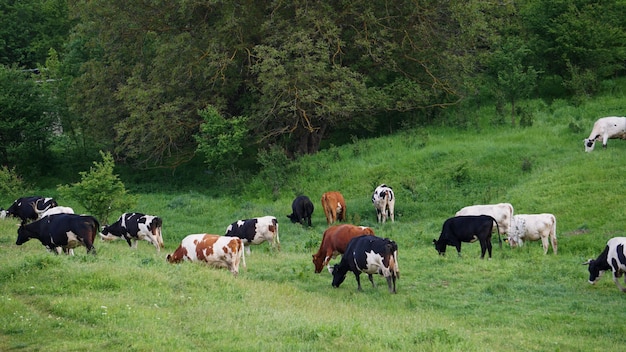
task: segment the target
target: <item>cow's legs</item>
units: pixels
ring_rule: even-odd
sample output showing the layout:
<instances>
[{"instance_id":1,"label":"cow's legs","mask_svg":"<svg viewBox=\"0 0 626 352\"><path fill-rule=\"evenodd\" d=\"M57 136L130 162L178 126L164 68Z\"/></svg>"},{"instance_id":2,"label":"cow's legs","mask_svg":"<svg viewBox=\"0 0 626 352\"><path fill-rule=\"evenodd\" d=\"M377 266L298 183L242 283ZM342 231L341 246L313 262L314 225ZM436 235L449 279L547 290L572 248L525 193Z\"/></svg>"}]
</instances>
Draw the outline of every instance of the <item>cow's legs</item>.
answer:
<instances>
[{"instance_id":1,"label":"cow's legs","mask_svg":"<svg viewBox=\"0 0 626 352\"><path fill-rule=\"evenodd\" d=\"M355 273L355 277L358 285L358 291L362 291L362 289L360 281L360 273Z\"/></svg>"},{"instance_id":2,"label":"cow's legs","mask_svg":"<svg viewBox=\"0 0 626 352\"><path fill-rule=\"evenodd\" d=\"M461 254L461 243L459 242L453 245L455 246L457 251L458 257L459 257L463 256Z\"/></svg>"},{"instance_id":3,"label":"cow's legs","mask_svg":"<svg viewBox=\"0 0 626 352\"><path fill-rule=\"evenodd\" d=\"M549 247L549 238L546 236L541 236L542 244L544 251L544 255L547 254Z\"/></svg>"},{"instance_id":4,"label":"cow's legs","mask_svg":"<svg viewBox=\"0 0 626 352\"><path fill-rule=\"evenodd\" d=\"M375 283L373 279L373 275L372 274L368 274L368 278L374 288L376 287Z\"/></svg>"},{"instance_id":5,"label":"cow's legs","mask_svg":"<svg viewBox=\"0 0 626 352\"><path fill-rule=\"evenodd\" d=\"M619 282L619 277L622 275L618 272L613 271L613 280L618 288L623 292L626 292L626 288L623 287ZM626 276L624 279L624 280L626 284Z\"/></svg>"}]
</instances>

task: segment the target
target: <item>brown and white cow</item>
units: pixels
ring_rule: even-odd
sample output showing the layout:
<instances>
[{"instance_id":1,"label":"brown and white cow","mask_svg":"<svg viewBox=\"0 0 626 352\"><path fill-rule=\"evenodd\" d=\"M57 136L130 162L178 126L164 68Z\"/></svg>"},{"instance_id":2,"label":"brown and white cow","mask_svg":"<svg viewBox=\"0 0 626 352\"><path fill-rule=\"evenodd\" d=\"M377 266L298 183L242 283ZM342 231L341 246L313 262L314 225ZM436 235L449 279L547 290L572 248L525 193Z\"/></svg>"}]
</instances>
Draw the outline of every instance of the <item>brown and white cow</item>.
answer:
<instances>
[{"instance_id":1,"label":"brown and white cow","mask_svg":"<svg viewBox=\"0 0 626 352\"><path fill-rule=\"evenodd\" d=\"M246 268L243 240L237 237L232 237L207 234L192 234L185 237L177 249L172 254L168 254L166 258L169 263L179 263L185 260L196 262L204 262L208 265L227 268L234 276L238 276L240 263Z\"/></svg>"},{"instance_id":2,"label":"brown and white cow","mask_svg":"<svg viewBox=\"0 0 626 352\"><path fill-rule=\"evenodd\" d=\"M455 215L457 216L476 215L488 215L494 218L498 225L499 230L501 234L508 234L509 228L510 228L514 210L513 207L510 203L498 203L500 204L477 205L467 206L458 211Z\"/></svg>"},{"instance_id":3,"label":"brown and white cow","mask_svg":"<svg viewBox=\"0 0 626 352\"><path fill-rule=\"evenodd\" d=\"M384 184L380 184L375 190L372 196L372 203L373 203L377 213L377 220L380 224L380 222L385 223L388 217L393 222L395 222L394 218L395 196L392 188Z\"/></svg>"},{"instance_id":4,"label":"brown and white cow","mask_svg":"<svg viewBox=\"0 0 626 352\"><path fill-rule=\"evenodd\" d=\"M226 230L225 236L231 236L241 238L245 246L248 253L250 253L250 245L257 245L266 241L270 243L273 248L280 250L280 243L278 231L278 222L275 216L263 216L265 217L251 218L252 219L239 220L229 225Z\"/></svg>"},{"instance_id":5,"label":"brown and white cow","mask_svg":"<svg viewBox=\"0 0 626 352\"><path fill-rule=\"evenodd\" d=\"M369 227L357 226L350 224L343 224L329 227L323 234L323 237L318 252L312 256L312 260L315 267L315 273L320 273L325 265L327 265L330 260L340 254L344 253L351 239L363 235L374 235L374 231Z\"/></svg>"},{"instance_id":6,"label":"brown and white cow","mask_svg":"<svg viewBox=\"0 0 626 352\"><path fill-rule=\"evenodd\" d=\"M340 192L335 191L331 191L323 194L321 198L322 207L324 211L327 220L327 224L330 225L337 221L345 221L346 217L346 204L344 198Z\"/></svg>"},{"instance_id":7,"label":"brown and white cow","mask_svg":"<svg viewBox=\"0 0 626 352\"><path fill-rule=\"evenodd\" d=\"M554 214L544 213L542 214L524 214L514 215L508 235L508 241L511 247L522 246L524 241L536 241L541 239L544 251L544 254L547 254L550 242L552 244L553 254L557 254L556 219Z\"/></svg>"}]
</instances>

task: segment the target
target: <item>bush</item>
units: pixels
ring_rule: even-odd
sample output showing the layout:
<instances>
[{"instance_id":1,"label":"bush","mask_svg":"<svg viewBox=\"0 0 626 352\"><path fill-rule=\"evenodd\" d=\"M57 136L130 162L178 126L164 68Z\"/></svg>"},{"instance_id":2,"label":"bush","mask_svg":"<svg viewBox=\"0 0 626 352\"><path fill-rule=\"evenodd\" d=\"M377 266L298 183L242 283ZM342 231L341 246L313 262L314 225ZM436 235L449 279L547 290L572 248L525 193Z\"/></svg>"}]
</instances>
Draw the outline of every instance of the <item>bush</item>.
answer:
<instances>
[{"instance_id":1,"label":"bush","mask_svg":"<svg viewBox=\"0 0 626 352\"><path fill-rule=\"evenodd\" d=\"M136 197L129 195L119 177L113 173L114 163L112 156L109 152L105 153L101 151L100 153L103 159L102 163L94 162L94 167L90 168L90 172L80 172L81 177L81 181L71 185L59 185L58 190L61 195L74 199L79 203L91 214L105 223L108 223L108 217L113 212L126 212L130 208L134 207L137 201Z\"/></svg>"},{"instance_id":2,"label":"bush","mask_svg":"<svg viewBox=\"0 0 626 352\"><path fill-rule=\"evenodd\" d=\"M16 199L23 195L25 188L23 180L19 176L15 171L15 167L10 169L3 165L0 169L0 192L4 195L8 196L11 199Z\"/></svg>"}]
</instances>

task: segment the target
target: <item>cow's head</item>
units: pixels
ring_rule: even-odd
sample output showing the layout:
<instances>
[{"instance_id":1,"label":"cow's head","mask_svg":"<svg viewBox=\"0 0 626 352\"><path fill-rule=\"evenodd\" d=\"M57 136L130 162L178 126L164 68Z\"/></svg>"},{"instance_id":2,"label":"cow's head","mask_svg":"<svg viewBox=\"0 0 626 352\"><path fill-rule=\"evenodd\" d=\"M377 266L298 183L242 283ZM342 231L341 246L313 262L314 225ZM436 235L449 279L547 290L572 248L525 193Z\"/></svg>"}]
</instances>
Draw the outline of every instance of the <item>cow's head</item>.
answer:
<instances>
[{"instance_id":1,"label":"cow's head","mask_svg":"<svg viewBox=\"0 0 626 352\"><path fill-rule=\"evenodd\" d=\"M332 287L338 288L343 282L345 279L347 271L339 269L339 264L335 264L333 267L329 266L328 269L329 273L333 276L332 285Z\"/></svg>"},{"instance_id":2,"label":"cow's head","mask_svg":"<svg viewBox=\"0 0 626 352\"><path fill-rule=\"evenodd\" d=\"M25 228L24 226L20 226L18 229L18 236L16 241L16 245L21 245L26 242L32 237L32 233Z\"/></svg>"},{"instance_id":3,"label":"cow's head","mask_svg":"<svg viewBox=\"0 0 626 352\"><path fill-rule=\"evenodd\" d=\"M523 245L523 241L516 235L509 235L505 240L510 246L510 247L514 248L518 246L522 246Z\"/></svg>"},{"instance_id":4,"label":"cow's head","mask_svg":"<svg viewBox=\"0 0 626 352\"><path fill-rule=\"evenodd\" d=\"M324 258L320 255L316 253L312 255L312 261L315 267L315 273L319 273L322 271L323 267Z\"/></svg>"},{"instance_id":5,"label":"cow's head","mask_svg":"<svg viewBox=\"0 0 626 352\"><path fill-rule=\"evenodd\" d=\"M589 274L589 283L591 284L595 284L601 277L605 270L600 270L600 268L597 261L592 259L590 259L586 262L582 264L584 265L588 265Z\"/></svg>"},{"instance_id":6,"label":"cow's head","mask_svg":"<svg viewBox=\"0 0 626 352\"><path fill-rule=\"evenodd\" d=\"M292 214L286 216L291 220L292 223L296 223L299 222L299 218L298 220L297 215L292 213Z\"/></svg>"},{"instance_id":7,"label":"cow's head","mask_svg":"<svg viewBox=\"0 0 626 352\"><path fill-rule=\"evenodd\" d=\"M445 255L446 251L447 245L446 241L433 239L433 243L435 248L441 256Z\"/></svg>"},{"instance_id":8,"label":"cow's head","mask_svg":"<svg viewBox=\"0 0 626 352\"><path fill-rule=\"evenodd\" d=\"M596 139L584 139L584 142L585 152L589 152L593 151L595 144Z\"/></svg>"}]
</instances>

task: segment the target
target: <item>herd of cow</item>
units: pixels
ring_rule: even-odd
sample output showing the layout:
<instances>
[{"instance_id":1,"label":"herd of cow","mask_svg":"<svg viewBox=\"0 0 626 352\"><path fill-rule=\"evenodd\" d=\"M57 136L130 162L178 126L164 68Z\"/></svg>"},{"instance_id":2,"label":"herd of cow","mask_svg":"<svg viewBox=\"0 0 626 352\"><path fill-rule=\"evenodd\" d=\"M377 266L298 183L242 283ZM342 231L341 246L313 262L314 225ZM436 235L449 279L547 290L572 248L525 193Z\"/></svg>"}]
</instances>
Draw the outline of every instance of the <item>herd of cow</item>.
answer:
<instances>
[{"instance_id":1,"label":"herd of cow","mask_svg":"<svg viewBox=\"0 0 626 352\"><path fill-rule=\"evenodd\" d=\"M155 246L158 253L164 246L161 230L162 218L139 213L125 213L113 224L100 227L99 221L92 216L75 214L71 208L59 206L54 199L41 197L23 197L15 201L6 211L2 210L1 216L12 216L21 219L16 244L20 245L33 238L39 240L47 250L57 254L64 252L71 255L77 246L87 247L87 253L95 254L94 243L98 235L104 240L125 239L130 247L136 248L138 240L144 240ZM399 277L397 243L389 239L377 237L372 228L348 224L332 225L338 221L346 221L346 203L340 192L327 192L322 195L321 202L329 227L324 231L319 250L311 257L317 274L326 266L333 277L332 287L340 287L348 271L353 271L360 291L360 273L366 273L373 286L373 274L385 276L390 292L396 293L396 281ZM502 247L501 234L505 234L507 242L513 247L522 246L525 241L541 240L546 255L551 243L553 252L557 255L556 218L551 214L514 214L513 206L509 203L475 205L464 207L452 217L444 221L439 239L433 239L434 246L440 255L445 255L447 246L454 246L460 256L462 242L480 242L482 259L488 251L489 259L492 254L492 234L495 230ZM235 221L227 227L224 235L194 234L186 236L174 252L165 256L169 263L178 263L186 260L204 262L213 266L226 267L236 276L241 263L246 268L244 251L250 254L250 245L257 245L267 241L275 250L280 250L277 219L274 215ZM603 252L594 260L583 263L589 265L589 283L595 283L606 270L612 270L614 282L621 291L626 291L617 281L626 270L626 237L616 237L609 240ZM377 215L377 222L394 221L395 196L392 188L382 184L375 189L372 199ZM314 205L307 196L299 196L292 202L292 214L286 216L293 222L310 226ZM332 267L327 263L338 254L342 255L340 262Z\"/></svg>"}]
</instances>

